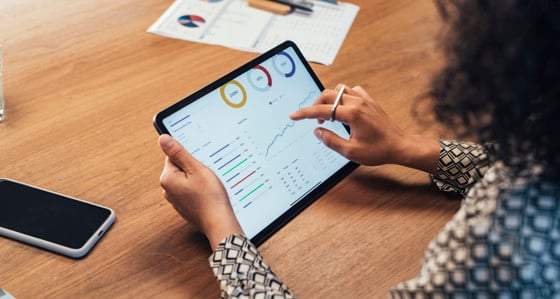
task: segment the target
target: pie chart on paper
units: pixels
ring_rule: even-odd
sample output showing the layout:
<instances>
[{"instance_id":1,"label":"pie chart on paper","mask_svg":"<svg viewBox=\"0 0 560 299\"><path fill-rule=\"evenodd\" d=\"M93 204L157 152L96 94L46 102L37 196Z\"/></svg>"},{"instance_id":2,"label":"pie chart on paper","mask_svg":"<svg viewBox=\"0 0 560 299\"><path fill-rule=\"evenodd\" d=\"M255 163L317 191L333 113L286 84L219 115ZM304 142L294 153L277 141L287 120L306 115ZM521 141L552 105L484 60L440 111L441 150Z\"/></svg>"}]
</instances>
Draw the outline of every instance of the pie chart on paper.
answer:
<instances>
[{"instance_id":1,"label":"pie chart on paper","mask_svg":"<svg viewBox=\"0 0 560 299\"><path fill-rule=\"evenodd\" d=\"M195 15L185 15L180 17L179 17L177 21L182 25L186 27L195 28L199 27L205 23L205 19L199 16Z\"/></svg>"}]
</instances>

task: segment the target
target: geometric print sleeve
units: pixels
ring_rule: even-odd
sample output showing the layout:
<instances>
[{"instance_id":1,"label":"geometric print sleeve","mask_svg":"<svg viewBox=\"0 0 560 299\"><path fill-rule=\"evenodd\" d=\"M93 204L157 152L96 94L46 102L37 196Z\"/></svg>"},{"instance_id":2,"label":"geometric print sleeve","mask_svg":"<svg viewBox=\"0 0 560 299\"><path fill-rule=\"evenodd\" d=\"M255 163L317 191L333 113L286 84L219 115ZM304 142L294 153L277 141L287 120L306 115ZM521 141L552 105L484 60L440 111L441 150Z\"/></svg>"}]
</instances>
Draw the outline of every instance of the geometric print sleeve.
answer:
<instances>
[{"instance_id":1,"label":"geometric print sleeve","mask_svg":"<svg viewBox=\"0 0 560 299\"><path fill-rule=\"evenodd\" d=\"M239 235L230 235L223 241L209 258L210 265L219 283L221 291L221 298L295 298L284 283L275 275L259 253L256 247L245 236Z\"/></svg>"},{"instance_id":2,"label":"geometric print sleeve","mask_svg":"<svg viewBox=\"0 0 560 299\"><path fill-rule=\"evenodd\" d=\"M482 178L490 166L489 148L478 144L467 142L460 142L444 140L439 140L441 149L436 173L432 175L432 180L439 189L443 191L450 191L459 193L464 197L468 192L472 186Z\"/></svg>"},{"instance_id":3,"label":"geometric print sleeve","mask_svg":"<svg viewBox=\"0 0 560 299\"><path fill-rule=\"evenodd\" d=\"M557 179L547 178L539 174L539 167L531 168L529 174L515 176L502 164L497 162L471 190L462 202L459 210L427 246L420 270L416 277L400 283L393 287L389 294L390 298L535 298L560 298L560 185Z\"/></svg>"}]
</instances>

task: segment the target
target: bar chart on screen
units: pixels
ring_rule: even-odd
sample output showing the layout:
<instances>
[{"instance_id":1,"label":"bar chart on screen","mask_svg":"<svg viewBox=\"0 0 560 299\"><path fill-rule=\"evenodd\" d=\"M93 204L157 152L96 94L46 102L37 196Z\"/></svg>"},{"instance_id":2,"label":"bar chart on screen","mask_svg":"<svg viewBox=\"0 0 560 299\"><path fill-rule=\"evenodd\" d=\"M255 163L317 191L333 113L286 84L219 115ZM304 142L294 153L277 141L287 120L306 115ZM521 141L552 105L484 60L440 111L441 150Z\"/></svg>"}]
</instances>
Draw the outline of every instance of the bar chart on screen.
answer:
<instances>
[{"instance_id":1,"label":"bar chart on screen","mask_svg":"<svg viewBox=\"0 0 560 299\"><path fill-rule=\"evenodd\" d=\"M224 185L229 196L233 208L236 213L241 209L246 208L261 197L265 193L272 188L269 180L258 161L258 157L255 153L256 147L250 136L239 136L232 139L228 143L218 145L210 151L208 158L205 162L217 175Z\"/></svg>"},{"instance_id":2,"label":"bar chart on screen","mask_svg":"<svg viewBox=\"0 0 560 299\"><path fill-rule=\"evenodd\" d=\"M321 126L344 138L348 138L348 132L340 123L332 122L317 123L315 119L295 121L289 118L290 113L312 105L322 92L321 87L307 71L294 49L286 49L261 62L257 63L235 77L229 77L201 98L189 104L163 120L165 126L194 157L212 170L226 191L234 212L246 234L251 236L257 233L274 219L287 212L318 187L332 174L349 161L327 147L312 134L317 127ZM185 18L185 24L194 20Z\"/></svg>"}]
</instances>

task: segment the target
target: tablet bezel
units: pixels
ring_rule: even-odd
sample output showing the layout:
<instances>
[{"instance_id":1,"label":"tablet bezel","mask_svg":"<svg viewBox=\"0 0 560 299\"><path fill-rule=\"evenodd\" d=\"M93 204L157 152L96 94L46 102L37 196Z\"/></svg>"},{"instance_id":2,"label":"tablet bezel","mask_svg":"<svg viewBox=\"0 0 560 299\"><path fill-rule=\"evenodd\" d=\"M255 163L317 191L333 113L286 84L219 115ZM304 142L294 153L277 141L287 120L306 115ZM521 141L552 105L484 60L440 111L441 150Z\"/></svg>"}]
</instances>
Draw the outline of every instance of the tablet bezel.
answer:
<instances>
[{"instance_id":1,"label":"tablet bezel","mask_svg":"<svg viewBox=\"0 0 560 299\"><path fill-rule=\"evenodd\" d=\"M219 88L226 83L247 72L254 67L271 58L275 55L288 48L292 48L321 92L324 87L295 43L291 41L285 41L268 51L234 70L215 81L156 114L153 119L153 125L159 134L170 134L163 124L164 119L188 105L200 99L209 93ZM350 161L346 164L315 188L308 193L295 204L271 222L250 240L257 246L260 245L289 222L310 205L360 165ZM350 127L343 125L349 133Z\"/></svg>"}]
</instances>

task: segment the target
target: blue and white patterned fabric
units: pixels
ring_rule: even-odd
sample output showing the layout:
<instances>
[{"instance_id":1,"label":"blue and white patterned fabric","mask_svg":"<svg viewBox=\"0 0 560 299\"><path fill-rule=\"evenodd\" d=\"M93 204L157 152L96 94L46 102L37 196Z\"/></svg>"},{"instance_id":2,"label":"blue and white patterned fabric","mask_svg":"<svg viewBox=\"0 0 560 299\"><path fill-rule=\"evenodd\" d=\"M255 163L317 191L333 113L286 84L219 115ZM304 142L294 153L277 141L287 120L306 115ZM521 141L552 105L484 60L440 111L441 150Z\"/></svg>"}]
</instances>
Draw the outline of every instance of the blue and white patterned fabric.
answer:
<instances>
[{"instance_id":1,"label":"blue and white patterned fabric","mask_svg":"<svg viewBox=\"0 0 560 299\"><path fill-rule=\"evenodd\" d=\"M440 140L441 150L437 173L432 176L437 187L444 191L453 191L465 196L460 209L427 247L418 276L395 286L387 295L391 298L560 298L560 187L558 182L547 178L537 164L520 175L514 176L500 163L491 163L492 151L487 147L471 143L464 143ZM293 298L293 294L273 273L250 241L242 236L231 236L225 239L209 259L212 268L220 284L222 298Z\"/></svg>"},{"instance_id":2,"label":"blue and white patterned fabric","mask_svg":"<svg viewBox=\"0 0 560 299\"><path fill-rule=\"evenodd\" d=\"M397 285L389 294L394 298L560 298L560 190L558 183L546 178L539 167L535 166L514 178L501 163L496 163L490 167L483 147L470 144L442 141L439 170L432 178L441 190L453 190L466 195L459 211L429 245L425 253L420 274L415 278ZM474 167L465 162L469 159L480 164ZM453 166L442 168L443 164L454 165L462 170L457 171Z\"/></svg>"}]
</instances>

